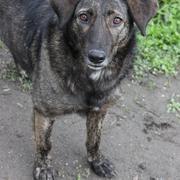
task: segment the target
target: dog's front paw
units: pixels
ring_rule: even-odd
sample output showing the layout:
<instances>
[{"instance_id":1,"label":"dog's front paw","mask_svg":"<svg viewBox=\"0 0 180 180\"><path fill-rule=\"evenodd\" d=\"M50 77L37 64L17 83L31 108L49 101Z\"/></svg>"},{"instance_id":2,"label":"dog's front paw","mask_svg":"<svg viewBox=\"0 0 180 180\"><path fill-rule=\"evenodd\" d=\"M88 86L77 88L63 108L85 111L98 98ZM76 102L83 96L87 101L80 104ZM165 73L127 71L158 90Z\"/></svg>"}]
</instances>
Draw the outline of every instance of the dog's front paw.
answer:
<instances>
[{"instance_id":1,"label":"dog's front paw","mask_svg":"<svg viewBox=\"0 0 180 180\"><path fill-rule=\"evenodd\" d=\"M57 172L51 167L35 167L33 172L34 180L55 180L56 175L57 177Z\"/></svg>"},{"instance_id":2,"label":"dog's front paw","mask_svg":"<svg viewBox=\"0 0 180 180\"><path fill-rule=\"evenodd\" d=\"M110 178L114 178L112 177L116 176L117 173L116 173L114 165L107 159L101 157L100 159L94 160L90 162L89 162L92 169L95 173L97 175L101 177Z\"/></svg>"}]
</instances>

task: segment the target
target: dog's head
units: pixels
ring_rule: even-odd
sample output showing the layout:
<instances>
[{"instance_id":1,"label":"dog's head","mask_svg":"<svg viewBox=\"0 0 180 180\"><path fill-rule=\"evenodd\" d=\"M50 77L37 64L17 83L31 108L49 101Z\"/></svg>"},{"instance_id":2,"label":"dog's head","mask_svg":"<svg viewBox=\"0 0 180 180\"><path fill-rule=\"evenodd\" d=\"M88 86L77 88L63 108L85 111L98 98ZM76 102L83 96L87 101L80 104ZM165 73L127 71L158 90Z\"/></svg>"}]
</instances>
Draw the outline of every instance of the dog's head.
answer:
<instances>
[{"instance_id":1,"label":"dog's head","mask_svg":"<svg viewBox=\"0 0 180 180\"><path fill-rule=\"evenodd\" d=\"M83 58L85 64L88 68L96 71L102 69L107 66L112 60L114 56L117 52L119 48L123 47L127 44L129 35L132 28L134 21L143 35L145 35L146 27L149 21L156 13L157 7L158 5L157 0L50 0L52 6L59 18L60 27L68 27L65 32L68 32L68 36L71 47L81 54Z\"/></svg>"}]
</instances>

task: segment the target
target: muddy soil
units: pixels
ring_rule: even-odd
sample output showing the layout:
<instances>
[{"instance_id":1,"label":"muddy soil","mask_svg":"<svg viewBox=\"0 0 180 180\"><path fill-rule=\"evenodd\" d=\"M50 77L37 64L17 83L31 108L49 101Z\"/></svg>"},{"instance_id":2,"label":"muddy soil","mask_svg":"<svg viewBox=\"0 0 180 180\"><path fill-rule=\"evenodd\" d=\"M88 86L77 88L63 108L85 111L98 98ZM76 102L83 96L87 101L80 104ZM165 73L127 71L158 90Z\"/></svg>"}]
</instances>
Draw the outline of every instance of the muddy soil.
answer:
<instances>
[{"instance_id":1,"label":"muddy soil","mask_svg":"<svg viewBox=\"0 0 180 180\"><path fill-rule=\"evenodd\" d=\"M180 75L171 78L150 76L139 84L130 78L123 80L119 90L120 93L118 102L109 110L104 125L101 150L115 163L118 175L114 180L180 180L180 115L177 113L167 113L167 105L172 96L180 94ZM10 80L1 78L0 81L0 180L32 180L32 170L34 154L34 148L31 117L32 109L32 104L30 92L23 92L18 83ZM55 126L52 139L53 141L53 148L51 153L53 160L54 167L59 171L59 180L101 180L91 172L86 161L85 138L86 131L85 128L85 119L74 114L63 117L58 117ZM6 67L12 60L10 55L7 50L0 49L0 73L6 71Z\"/></svg>"}]
</instances>

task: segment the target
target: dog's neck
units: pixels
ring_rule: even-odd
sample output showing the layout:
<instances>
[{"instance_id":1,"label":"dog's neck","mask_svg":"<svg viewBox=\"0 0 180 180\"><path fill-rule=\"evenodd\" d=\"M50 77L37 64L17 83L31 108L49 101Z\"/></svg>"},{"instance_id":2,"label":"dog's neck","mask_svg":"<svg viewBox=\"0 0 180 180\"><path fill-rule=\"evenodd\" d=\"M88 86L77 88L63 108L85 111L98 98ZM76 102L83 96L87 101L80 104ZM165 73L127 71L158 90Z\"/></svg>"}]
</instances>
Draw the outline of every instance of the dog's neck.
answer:
<instances>
[{"instance_id":1,"label":"dog's neck","mask_svg":"<svg viewBox=\"0 0 180 180\"><path fill-rule=\"evenodd\" d=\"M54 26L48 33L48 46L50 58L50 64L52 71L55 71L60 80L59 82L63 84L67 91L68 92L77 96L80 94L83 96L88 106L100 107L105 103L112 91L119 84L121 79L125 77L132 64L134 54L134 50L136 46L135 35L133 28L129 39L129 40L126 46L120 50L118 52L114 57L110 65L103 69L99 71L91 71L84 67L81 63L84 62L81 58L77 56L73 56L72 52L68 45L66 44L64 39L63 32L60 32L58 28L55 30Z\"/></svg>"}]
</instances>

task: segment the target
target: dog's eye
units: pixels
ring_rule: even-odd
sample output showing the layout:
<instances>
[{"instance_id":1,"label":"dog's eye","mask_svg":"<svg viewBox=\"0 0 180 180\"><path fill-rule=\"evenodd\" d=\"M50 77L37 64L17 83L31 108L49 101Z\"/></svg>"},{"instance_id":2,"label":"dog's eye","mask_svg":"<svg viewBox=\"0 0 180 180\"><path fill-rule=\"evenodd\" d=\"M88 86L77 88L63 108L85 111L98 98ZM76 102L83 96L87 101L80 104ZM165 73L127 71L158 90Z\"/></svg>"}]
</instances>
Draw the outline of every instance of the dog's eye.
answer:
<instances>
[{"instance_id":1,"label":"dog's eye","mask_svg":"<svg viewBox=\"0 0 180 180\"><path fill-rule=\"evenodd\" d=\"M113 20L113 24L116 25L118 25L122 23L123 21L123 19L119 17L115 17Z\"/></svg>"},{"instance_id":2,"label":"dog's eye","mask_svg":"<svg viewBox=\"0 0 180 180\"><path fill-rule=\"evenodd\" d=\"M84 13L83 13L79 15L79 19L83 22L87 23L89 20L88 15Z\"/></svg>"}]
</instances>

